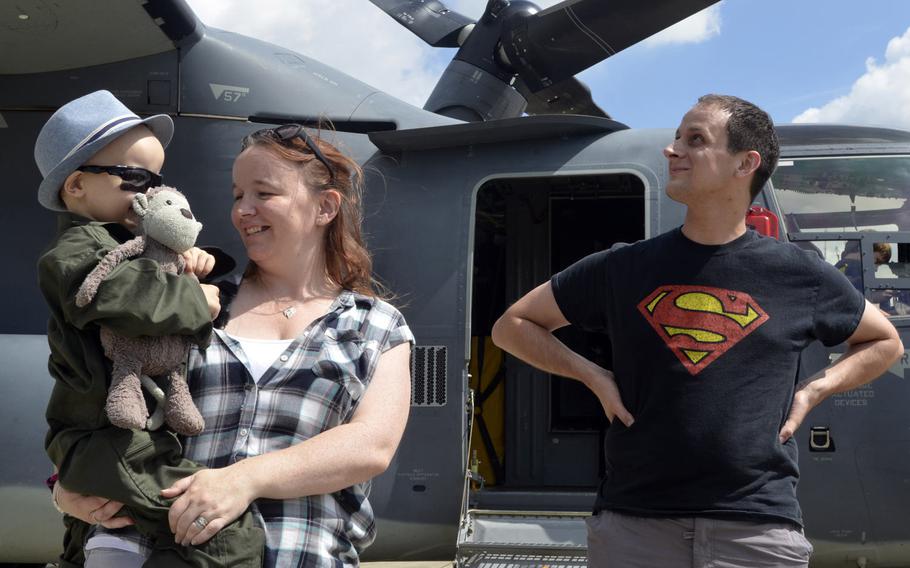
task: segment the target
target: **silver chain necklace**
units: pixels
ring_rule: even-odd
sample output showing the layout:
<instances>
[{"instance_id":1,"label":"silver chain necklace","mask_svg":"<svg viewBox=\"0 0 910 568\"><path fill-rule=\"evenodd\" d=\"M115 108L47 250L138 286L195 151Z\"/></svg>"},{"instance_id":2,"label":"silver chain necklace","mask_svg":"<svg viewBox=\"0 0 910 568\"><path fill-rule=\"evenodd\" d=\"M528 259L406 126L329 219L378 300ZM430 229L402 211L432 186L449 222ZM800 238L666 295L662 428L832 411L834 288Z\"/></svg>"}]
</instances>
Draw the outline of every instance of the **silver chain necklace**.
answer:
<instances>
[{"instance_id":1,"label":"silver chain necklace","mask_svg":"<svg viewBox=\"0 0 910 568\"><path fill-rule=\"evenodd\" d=\"M288 320L295 316L298 310L293 304L284 308L279 308L279 312L271 312L274 313L280 313ZM281 305L269 286L261 279L259 279L259 284L268 294L272 296L270 300L274 305ZM295 300L291 300L292 302L296 302Z\"/></svg>"}]
</instances>

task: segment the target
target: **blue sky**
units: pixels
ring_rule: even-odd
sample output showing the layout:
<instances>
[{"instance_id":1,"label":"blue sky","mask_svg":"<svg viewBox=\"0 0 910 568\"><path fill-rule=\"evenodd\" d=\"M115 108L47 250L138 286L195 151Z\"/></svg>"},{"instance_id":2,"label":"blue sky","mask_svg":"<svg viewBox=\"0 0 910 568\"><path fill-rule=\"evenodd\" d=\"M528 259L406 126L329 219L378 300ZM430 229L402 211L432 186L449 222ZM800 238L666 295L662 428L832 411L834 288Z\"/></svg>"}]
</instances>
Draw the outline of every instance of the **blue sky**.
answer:
<instances>
[{"instance_id":1,"label":"blue sky","mask_svg":"<svg viewBox=\"0 0 910 568\"><path fill-rule=\"evenodd\" d=\"M849 95L855 82L866 73L867 58L874 57L881 65L889 39L904 35L910 25L910 2L902 0L871 0L864 2L836 0L728 0L720 5L720 33L699 43L667 44L651 47L639 44L584 72L581 77L593 87L597 102L631 125L643 127L674 125L680 115L701 93L714 92L734 94L753 101L767 110L777 122L789 122L809 108L821 107L836 98ZM910 83L903 83L905 101Z\"/></svg>"},{"instance_id":2,"label":"blue sky","mask_svg":"<svg viewBox=\"0 0 910 568\"><path fill-rule=\"evenodd\" d=\"M634 127L676 127L681 116L702 93L713 92L738 95L764 107L779 124L798 118L803 121L873 124L910 129L910 0L725 0L654 39L640 43L583 72L579 77L591 87L595 100L614 117ZM313 57L420 107L455 51L429 48L365 0L261 0L255 4L240 0L188 0L192 7L206 24L257 37ZM476 19L481 14L486 0L444 0L448 7ZM553 6L557 0L541 0L541 7Z\"/></svg>"}]
</instances>

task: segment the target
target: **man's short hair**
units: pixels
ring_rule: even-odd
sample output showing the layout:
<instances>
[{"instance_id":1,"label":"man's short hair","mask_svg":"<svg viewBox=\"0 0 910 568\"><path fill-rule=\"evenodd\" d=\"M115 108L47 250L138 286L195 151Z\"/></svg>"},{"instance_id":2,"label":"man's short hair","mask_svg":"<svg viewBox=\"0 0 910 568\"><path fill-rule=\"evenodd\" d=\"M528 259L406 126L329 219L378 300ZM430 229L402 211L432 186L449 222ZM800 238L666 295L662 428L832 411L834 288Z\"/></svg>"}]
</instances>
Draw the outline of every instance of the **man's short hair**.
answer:
<instances>
[{"instance_id":1,"label":"man's short hair","mask_svg":"<svg viewBox=\"0 0 910 568\"><path fill-rule=\"evenodd\" d=\"M699 98L697 105L714 106L730 114L727 122L728 150L732 153L754 150L758 152L761 158L761 164L754 174L750 190L750 197L754 200L770 177L777 165L780 152L777 134L772 120L767 113L754 104L734 96L713 94L708 94Z\"/></svg>"}]
</instances>

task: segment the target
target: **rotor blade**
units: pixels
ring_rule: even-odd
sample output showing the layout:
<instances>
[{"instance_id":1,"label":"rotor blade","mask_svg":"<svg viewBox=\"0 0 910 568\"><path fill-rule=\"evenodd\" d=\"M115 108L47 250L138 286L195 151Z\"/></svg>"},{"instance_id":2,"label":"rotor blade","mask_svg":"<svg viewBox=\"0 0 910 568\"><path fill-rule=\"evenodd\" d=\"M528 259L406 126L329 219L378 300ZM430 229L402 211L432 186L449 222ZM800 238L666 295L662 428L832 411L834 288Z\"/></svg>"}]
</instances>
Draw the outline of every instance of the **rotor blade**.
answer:
<instances>
[{"instance_id":1,"label":"rotor blade","mask_svg":"<svg viewBox=\"0 0 910 568\"><path fill-rule=\"evenodd\" d=\"M439 0L369 0L376 6L391 16L427 43L435 47L458 47L457 37L460 30L475 21L448 9Z\"/></svg>"},{"instance_id":2,"label":"rotor blade","mask_svg":"<svg viewBox=\"0 0 910 568\"><path fill-rule=\"evenodd\" d=\"M527 101L526 113L530 115L545 114L572 114L612 118L592 100L590 89L582 82L575 78L570 78L557 84L532 93L520 79L516 81L514 86Z\"/></svg>"},{"instance_id":3,"label":"rotor blade","mask_svg":"<svg viewBox=\"0 0 910 568\"><path fill-rule=\"evenodd\" d=\"M531 91L535 92L573 76L583 70L719 1L717 0L568 0L528 17L516 18L503 37L503 46L511 64L517 69Z\"/></svg>"}]
</instances>

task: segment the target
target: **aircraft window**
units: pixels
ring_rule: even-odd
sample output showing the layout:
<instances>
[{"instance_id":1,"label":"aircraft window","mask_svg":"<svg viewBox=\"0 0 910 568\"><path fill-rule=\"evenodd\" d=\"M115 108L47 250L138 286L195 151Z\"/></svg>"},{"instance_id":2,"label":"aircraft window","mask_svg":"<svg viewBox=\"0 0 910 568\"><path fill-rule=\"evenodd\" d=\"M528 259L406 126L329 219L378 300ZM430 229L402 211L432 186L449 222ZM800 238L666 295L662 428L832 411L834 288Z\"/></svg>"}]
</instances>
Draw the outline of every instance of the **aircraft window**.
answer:
<instances>
[{"instance_id":1,"label":"aircraft window","mask_svg":"<svg viewBox=\"0 0 910 568\"><path fill-rule=\"evenodd\" d=\"M875 273L875 279L886 280L910 277L910 243L900 243L875 242L873 246ZM890 315L910 316L910 290L896 288L880 288L870 291L869 299Z\"/></svg>"},{"instance_id":2,"label":"aircraft window","mask_svg":"<svg viewBox=\"0 0 910 568\"><path fill-rule=\"evenodd\" d=\"M896 286L884 288L875 285L875 280L901 279L910 277L910 243L901 243L879 242L873 243L874 263L874 279L864 277L862 262L860 240L806 240L794 242L800 247L813 252L842 272L856 289L865 293L869 301L893 317L910 315L910 290Z\"/></svg>"},{"instance_id":3,"label":"aircraft window","mask_svg":"<svg viewBox=\"0 0 910 568\"><path fill-rule=\"evenodd\" d=\"M880 157L845 157L814 159L782 160L772 178L775 194L780 204L788 232L857 231L862 230L885 231L910 231L910 156L885 156Z\"/></svg>"},{"instance_id":4,"label":"aircraft window","mask_svg":"<svg viewBox=\"0 0 910 568\"><path fill-rule=\"evenodd\" d=\"M878 242L873 244L874 262L876 268L875 273L875 277L879 279L887 279L904 278L908 276L907 270L910 268L910 259L895 253L898 243ZM901 252L906 253L905 247L901 247Z\"/></svg>"},{"instance_id":5,"label":"aircraft window","mask_svg":"<svg viewBox=\"0 0 910 568\"><path fill-rule=\"evenodd\" d=\"M910 291L897 289L879 289L871 292L869 296L870 301L890 316L905 316L910 315Z\"/></svg>"},{"instance_id":6,"label":"aircraft window","mask_svg":"<svg viewBox=\"0 0 910 568\"><path fill-rule=\"evenodd\" d=\"M860 241L856 240L842 241L801 241L796 243L800 247L817 253L823 259L842 272L856 289L863 293L864 287L864 282L860 251Z\"/></svg>"}]
</instances>

